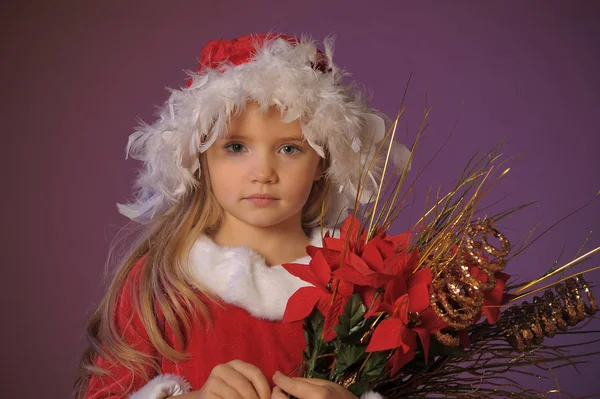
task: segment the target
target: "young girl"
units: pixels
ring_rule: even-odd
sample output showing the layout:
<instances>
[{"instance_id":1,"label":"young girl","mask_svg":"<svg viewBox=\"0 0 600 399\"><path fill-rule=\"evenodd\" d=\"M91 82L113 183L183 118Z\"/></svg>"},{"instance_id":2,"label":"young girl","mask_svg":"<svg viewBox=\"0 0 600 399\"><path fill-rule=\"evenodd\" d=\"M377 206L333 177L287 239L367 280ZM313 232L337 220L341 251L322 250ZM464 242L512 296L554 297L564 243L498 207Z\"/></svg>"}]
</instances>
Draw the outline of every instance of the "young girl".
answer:
<instances>
[{"instance_id":1,"label":"young girl","mask_svg":"<svg viewBox=\"0 0 600 399\"><path fill-rule=\"evenodd\" d=\"M362 166L375 157L359 198L362 203L369 201L380 180L383 156L375 156L378 144L383 140L386 126L381 116L362 100L358 91L342 82L344 74L332 63L332 40L325 41L325 53L320 52L313 41L279 34L254 34L231 40L215 40L201 50L199 71L191 74L186 87L172 92L155 124L143 126L129 138L128 152L145 163L137 181L135 202L118 206L122 214L144 225L144 232L122 263L88 327L89 349L84 353L74 398L109 398L160 399L178 395L182 398L284 398L289 394L299 398L354 398L344 387L324 380L291 378L302 361L302 352L306 346L301 322L281 323L287 300L298 288L309 285L281 268L282 263L309 263L306 245L321 246L322 233L329 230L333 234L354 202ZM406 147L395 145L396 166L403 168L409 155ZM362 396L376 399L380 395L371 392Z\"/></svg>"}]
</instances>

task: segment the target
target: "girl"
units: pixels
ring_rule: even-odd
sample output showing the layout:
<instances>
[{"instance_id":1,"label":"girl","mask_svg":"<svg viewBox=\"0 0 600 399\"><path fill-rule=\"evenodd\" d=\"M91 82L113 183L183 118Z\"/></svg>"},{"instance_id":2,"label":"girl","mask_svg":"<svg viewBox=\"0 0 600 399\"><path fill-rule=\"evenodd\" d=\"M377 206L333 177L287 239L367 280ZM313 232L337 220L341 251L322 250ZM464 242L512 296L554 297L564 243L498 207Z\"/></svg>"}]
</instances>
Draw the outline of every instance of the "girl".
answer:
<instances>
[{"instance_id":1,"label":"girl","mask_svg":"<svg viewBox=\"0 0 600 399\"><path fill-rule=\"evenodd\" d=\"M279 34L252 34L235 39L210 41L201 51L199 71L191 74L186 87L172 91L155 124L144 125L130 137L127 152L145 163L137 180L135 202L118 206L122 214L144 225L144 232L121 264L105 296L92 317L88 329L89 348L83 356L74 398L109 398L160 399L178 395L182 398L282 398L289 394L301 398L354 398L350 392L333 382L288 377L301 364L305 341L301 323L280 323L288 298L299 288L308 284L283 270L281 263L309 263L306 245L321 246L322 233L327 230L336 235L335 229L344 218L346 210L354 204L362 165L375 158L358 200L366 203L377 188L384 157L377 155L377 146L383 139L386 127L382 117L362 100L358 90L341 82L344 75L332 62L332 40L325 40L325 53L320 52L313 41ZM396 144L395 165L403 169L409 154L406 148ZM371 392L362 396L376 399L379 395Z\"/></svg>"}]
</instances>

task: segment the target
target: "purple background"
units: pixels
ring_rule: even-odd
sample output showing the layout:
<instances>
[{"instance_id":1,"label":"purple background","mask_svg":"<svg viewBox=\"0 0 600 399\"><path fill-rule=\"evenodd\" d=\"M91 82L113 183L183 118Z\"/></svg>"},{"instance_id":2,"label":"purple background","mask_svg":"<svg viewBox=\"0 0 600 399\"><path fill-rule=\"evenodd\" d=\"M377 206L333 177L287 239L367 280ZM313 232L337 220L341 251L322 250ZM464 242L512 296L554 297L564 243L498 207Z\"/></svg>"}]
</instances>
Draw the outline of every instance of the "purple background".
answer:
<instances>
[{"instance_id":1,"label":"purple background","mask_svg":"<svg viewBox=\"0 0 600 399\"><path fill-rule=\"evenodd\" d=\"M272 30L293 34L308 33L320 40L332 32L338 35L335 60L374 94L373 105L391 116L395 115L407 77L414 71L407 109L408 142L413 140L426 91L430 102L439 101L430 118L431 124L414 163L423 166L446 138L464 102L456 134L420 181L414 213L423 212L423 194L429 185L449 185L474 151L487 149L502 139L507 139L504 154L521 156L510 175L491 196L507 207L539 199L540 204L504 222L504 230L515 243L540 221L539 232L594 197L600 188L600 170L597 110L600 103L598 1L393 2L308 1L105 2L29 1L6 8L1 26L3 109L4 226L3 230L4 258L2 352L2 397L68 397L83 344L83 331L88 315L104 293L103 266L110 240L125 221L114 205L128 198L137 162L124 160L124 147L137 117L152 122L155 105L168 98L164 86L177 87L185 82L184 69L195 69L199 49L209 40ZM573 257L589 230L600 231L600 203L595 202L553 230L511 263L507 271L517 277L532 277L549 267L565 245L564 259ZM578 374L570 368L558 373L563 388L577 394L600 392L600 384L592 369L600 364L597 358ZM538 388L552 388L552 381L532 381ZM395 226L396 230L406 229L405 216ZM588 248L600 245L597 234L590 241ZM600 281L600 273L593 273L590 278ZM598 266L598 257L587 266Z\"/></svg>"}]
</instances>

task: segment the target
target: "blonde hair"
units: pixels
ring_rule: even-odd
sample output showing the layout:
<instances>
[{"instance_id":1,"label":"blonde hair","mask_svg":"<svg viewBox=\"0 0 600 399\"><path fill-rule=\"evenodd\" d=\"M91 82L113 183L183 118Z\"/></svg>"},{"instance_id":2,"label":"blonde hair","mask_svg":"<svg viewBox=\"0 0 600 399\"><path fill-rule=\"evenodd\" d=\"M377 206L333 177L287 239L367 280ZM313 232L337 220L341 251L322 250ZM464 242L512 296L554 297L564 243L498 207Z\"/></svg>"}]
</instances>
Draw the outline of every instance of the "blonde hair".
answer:
<instances>
[{"instance_id":1,"label":"blonde hair","mask_svg":"<svg viewBox=\"0 0 600 399\"><path fill-rule=\"evenodd\" d=\"M148 381L150 377L148 369L160 374L160 358L149 356L133 348L123 339L115 320L115 309L120 296L130 278L134 267L145 255L144 264L138 286L132 295L134 312L140 318L152 344L160 355L174 362L184 360L187 356L174 347L184 348L191 331L192 322L210 321L207 307L199 297L197 291L204 293L207 298L212 299L199 285L192 287L184 265L191 246L200 234L211 234L218 229L223 212L211 190L209 182L202 170L207 170L205 156L200 154L200 168L195 176L198 182L196 188L185 196L166 213L157 217L144 227L143 231L123 257L104 297L92 315L88 324L86 336L89 345L80 361L79 372L72 398L83 398L91 377L109 375L108 371L95 365L95 356L100 356L112 362L121 364L133 373ZM302 226L307 236L310 229L319 225L330 201L329 189L330 183L325 173L331 163L327 151L326 157L321 159L323 177L314 183L302 213ZM157 308L161 311L175 338L175 343L167 342L162 333L164 326L158 324ZM116 246L113 241L110 254Z\"/></svg>"}]
</instances>

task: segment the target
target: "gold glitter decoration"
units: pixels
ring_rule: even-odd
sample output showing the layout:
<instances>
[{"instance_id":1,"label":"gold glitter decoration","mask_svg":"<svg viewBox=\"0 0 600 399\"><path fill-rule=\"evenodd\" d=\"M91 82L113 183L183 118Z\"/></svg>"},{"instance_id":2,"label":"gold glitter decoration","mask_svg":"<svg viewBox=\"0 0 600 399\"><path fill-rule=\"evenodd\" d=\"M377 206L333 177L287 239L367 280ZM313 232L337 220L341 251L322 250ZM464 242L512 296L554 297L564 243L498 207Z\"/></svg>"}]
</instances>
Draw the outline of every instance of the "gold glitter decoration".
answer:
<instances>
[{"instance_id":1,"label":"gold glitter decoration","mask_svg":"<svg viewBox=\"0 0 600 399\"><path fill-rule=\"evenodd\" d=\"M460 342L458 337L456 335L456 330L444 329L440 331L439 331L434 334L437 340L441 343L446 346L454 347L458 347Z\"/></svg>"},{"instance_id":2,"label":"gold glitter decoration","mask_svg":"<svg viewBox=\"0 0 600 399\"><path fill-rule=\"evenodd\" d=\"M493 289L496 284L495 274L503 270L506 264L506 257L510 251L510 242L493 227L493 221L489 219L475 221L465 229L464 238L459 246L456 255L436 267L431 265L437 277L433 282L433 288L430 297L431 307L442 320L451 328L458 330L468 328L479 313L484 302L484 293ZM475 266L487 276L487 282L482 282L471 275L469 266ZM500 243L500 248L493 247L487 239L491 236L495 237ZM438 340L442 339L447 342L458 343L450 337L440 334Z\"/></svg>"},{"instance_id":3,"label":"gold glitter decoration","mask_svg":"<svg viewBox=\"0 0 600 399\"><path fill-rule=\"evenodd\" d=\"M517 350L522 352L528 349L533 345L541 345L544 337L553 337L557 331L566 331L569 326L574 326L588 316L595 314L598 309L597 303L582 275L579 275L568 279L563 283L554 286L554 291L550 289L546 290L541 298L536 296L531 304L525 301L520 305L513 306L506 310L500 320L500 324L509 343ZM587 303L583 299L582 292L586 293Z\"/></svg>"},{"instance_id":4,"label":"gold glitter decoration","mask_svg":"<svg viewBox=\"0 0 600 399\"><path fill-rule=\"evenodd\" d=\"M354 372L350 374L343 377L342 378L338 383L344 387L345 388L347 388L353 384L356 383L358 376L358 372Z\"/></svg>"}]
</instances>

